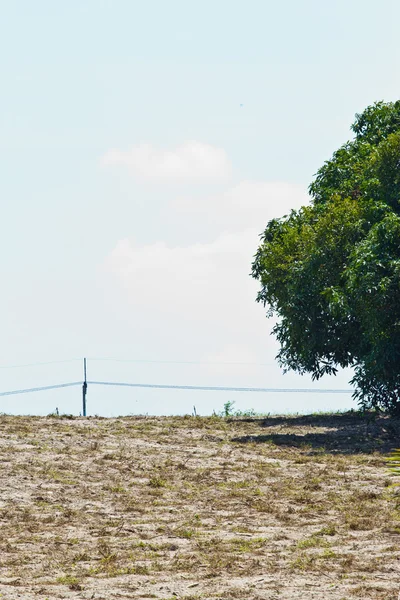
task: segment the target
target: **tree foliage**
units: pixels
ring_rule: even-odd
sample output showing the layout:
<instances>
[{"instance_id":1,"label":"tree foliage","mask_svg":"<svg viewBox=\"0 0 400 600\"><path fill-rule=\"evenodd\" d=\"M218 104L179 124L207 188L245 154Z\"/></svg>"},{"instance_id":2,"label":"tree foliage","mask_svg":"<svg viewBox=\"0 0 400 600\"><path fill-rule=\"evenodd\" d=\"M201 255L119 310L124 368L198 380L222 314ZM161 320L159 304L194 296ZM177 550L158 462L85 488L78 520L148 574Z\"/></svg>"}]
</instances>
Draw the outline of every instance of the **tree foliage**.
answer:
<instances>
[{"instance_id":1,"label":"tree foliage","mask_svg":"<svg viewBox=\"0 0 400 600\"><path fill-rule=\"evenodd\" d=\"M400 406L400 101L393 103L376 103L357 116L352 127L354 138L339 148L319 170L309 188L311 203L281 219L274 219L267 224L252 266L252 275L262 284L257 299L268 307L268 316L277 315L279 319L273 331L280 343L279 361L284 368L311 374L315 380L326 374L336 374L338 367L354 367L355 396L364 408L384 408L396 413Z\"/></svg>"}]
</instances>

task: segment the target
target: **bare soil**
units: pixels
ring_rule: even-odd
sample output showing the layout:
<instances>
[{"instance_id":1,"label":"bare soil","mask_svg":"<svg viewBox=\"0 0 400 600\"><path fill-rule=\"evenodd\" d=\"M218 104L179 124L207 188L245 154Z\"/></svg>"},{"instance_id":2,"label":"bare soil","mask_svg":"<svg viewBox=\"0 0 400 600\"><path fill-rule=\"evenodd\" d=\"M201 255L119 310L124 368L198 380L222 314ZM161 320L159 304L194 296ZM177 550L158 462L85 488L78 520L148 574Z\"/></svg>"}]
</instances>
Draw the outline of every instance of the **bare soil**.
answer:
<instances>
[{"instance_id":1,"label":"bare soil","mask_svg":"<svg viewBox=\"0 0 400 600\"><path fill-rule=\"evenodd\" d=\"M386 418L351 414L237 419L190 417L129 417L116 419L0 416L0 599L71 599L147 598L192 600L203 599L293 600L304 599L335 600L368 599L397 600L400 589L400 498L387 469L387 454L400 444L400 423Z\"/></svg>"}]
</instances>

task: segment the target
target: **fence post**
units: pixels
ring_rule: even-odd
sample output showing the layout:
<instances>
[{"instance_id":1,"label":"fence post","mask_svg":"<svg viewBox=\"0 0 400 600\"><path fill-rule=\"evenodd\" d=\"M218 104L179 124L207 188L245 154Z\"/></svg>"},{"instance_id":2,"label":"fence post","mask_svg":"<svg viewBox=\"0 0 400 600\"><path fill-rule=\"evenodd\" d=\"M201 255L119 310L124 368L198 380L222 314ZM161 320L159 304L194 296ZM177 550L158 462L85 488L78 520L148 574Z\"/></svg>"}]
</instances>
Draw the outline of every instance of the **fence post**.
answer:
<instances>
[{"instance_id":1,"label":"fence post","mask_svg":"<svg viewBox=\"0 0 400 600\"><path fill-rule=\"evenodd\" d=\"M86 362L86 358L84 358L84 380L82 388L83 412L83 416L86 417L86 401L87 385L87 381Z\"/></svg>"}]
</instances>

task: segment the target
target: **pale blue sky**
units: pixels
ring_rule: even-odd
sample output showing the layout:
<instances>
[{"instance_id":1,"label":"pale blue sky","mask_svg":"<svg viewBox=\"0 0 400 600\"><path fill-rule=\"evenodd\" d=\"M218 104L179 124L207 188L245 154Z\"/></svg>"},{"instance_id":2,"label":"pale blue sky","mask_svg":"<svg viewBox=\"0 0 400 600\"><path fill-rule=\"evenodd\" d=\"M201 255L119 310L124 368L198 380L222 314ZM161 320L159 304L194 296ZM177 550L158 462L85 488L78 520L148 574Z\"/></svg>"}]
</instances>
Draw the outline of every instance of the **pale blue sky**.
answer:
<instances>
[{"instance_id":1,"label":"pale blue sky","mask_svg":"<svg viewBox=\"0 0 400 600\"><path fill-rule=\"evenodd\" d=\"M273 359L276 349L261 307L252 302L258 287L247 277L258 236L267 220L301 204L312 174L348 136L354 114L376 100L398 100L400 87L399 2L394 0L303 1L169 0L68 0L0 0L0 63L2 90L0 97L0 194L2 206L0 259L3 285L0 297L1 331L0 366L85 356L179 361L269 363L263 366L91 363L90 378L155 383L279 387L310 387L309 378L281 374ZM193 404L204 414L220 408L229 396L202 392L147 392L90 388L88 412L105 414L190 412ZM345 397L321 396L312 397L243 395L235 398L239 406L274 412L336 408L354 405ZM43 367L0 371L0 391L81 378L79 362ZM0 411L47 413L57 405L63 412L79 411L80 392L74 389L1 399ZM347 387L348 373L318 383L319 387Z\"/></svg>"}]
</instances>

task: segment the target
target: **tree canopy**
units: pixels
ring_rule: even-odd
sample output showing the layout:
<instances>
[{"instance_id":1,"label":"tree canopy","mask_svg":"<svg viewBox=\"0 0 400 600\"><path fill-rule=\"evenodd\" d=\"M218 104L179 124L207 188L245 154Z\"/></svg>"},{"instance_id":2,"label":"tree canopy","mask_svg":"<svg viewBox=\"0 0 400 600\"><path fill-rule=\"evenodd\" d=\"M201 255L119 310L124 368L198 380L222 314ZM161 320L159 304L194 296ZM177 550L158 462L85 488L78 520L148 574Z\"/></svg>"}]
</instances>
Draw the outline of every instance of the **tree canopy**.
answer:
<instances>
[{"instance_id":1,"label":"tree canopy","mask_svg":"<svg viewBox=\"0 0 400 600\"><path fill-rule=\"evenodd\" d=\"M400 413L400 101L393 103L380 102L366 108L362 114L357 114L352 127L354 138L339 148L319 170L309 188L311 204L280 219L274 219L267 224L252 266L252 276L262 284L257 299L268 307L267 316L277 315L278 321L273 330L280 344L279 361L284 368L311 374L315 380L326 374L335 374L339 367L354 367L354 373L355 397L364 408L381 408Z\"/></svg>"}]
</instances>

